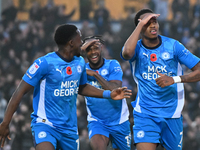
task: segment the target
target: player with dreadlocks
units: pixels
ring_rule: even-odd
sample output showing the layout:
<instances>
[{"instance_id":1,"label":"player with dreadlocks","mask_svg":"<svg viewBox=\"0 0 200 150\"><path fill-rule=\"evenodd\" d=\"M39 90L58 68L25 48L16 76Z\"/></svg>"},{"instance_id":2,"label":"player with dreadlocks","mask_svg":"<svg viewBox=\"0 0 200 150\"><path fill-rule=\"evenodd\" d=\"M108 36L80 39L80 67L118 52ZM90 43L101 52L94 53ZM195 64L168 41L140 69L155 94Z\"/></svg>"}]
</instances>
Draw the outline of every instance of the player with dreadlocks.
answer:
<instances>
[{"instance_id":1,"label":"player with dreadlocks","mask_svg":"<svg viewBox=\"0 0 200 150\"><path fill-rule=\"evenodd\" d=\"M88 130L89 134L90 144L93 150L106 150L110 140L114 149L126 150L130 150L131 135L130 128L130 124L128 119L129 117L129 111L127 106L126 99L115 101L111 99L101 98L85 97L86 102L87 106L88 115L87 119L88 121ZM117 60L110 60L103 58L102 53L102 46L105 42L101 38L100 36L92 36L84 39L84 43L81 49L86 52L86 56L89 62L86 65L87 83L92 85L100 89L108 90L112 91L114 89L122 86L122 79L123 73L120 65Z\"/></svg>"}]
</instances>

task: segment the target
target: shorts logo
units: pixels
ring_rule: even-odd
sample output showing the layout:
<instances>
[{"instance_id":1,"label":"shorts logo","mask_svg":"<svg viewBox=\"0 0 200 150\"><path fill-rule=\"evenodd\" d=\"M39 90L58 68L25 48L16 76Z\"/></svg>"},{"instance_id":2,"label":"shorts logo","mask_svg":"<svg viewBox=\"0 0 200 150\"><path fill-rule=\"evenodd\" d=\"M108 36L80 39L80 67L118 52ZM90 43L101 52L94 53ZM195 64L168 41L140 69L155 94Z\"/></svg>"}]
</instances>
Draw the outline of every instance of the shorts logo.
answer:
<instances>
[{"instance_id":1,"label":"shorts logo","mask_svg":"<svg viewBox=\"0 0 200 150\"><path fill-rule=\"evenodd\" d=\"M81 68L79 64L77 67L78 74L79 73L81 73Z\"/></svg>"},{"instance_id":2,"label":"shorts logo","mask_svg":"<svg viewBox=\"0 0 200 150\"><path fill-rule=\"evenodd\" d=\"M162 58L165 60L170 58L170 54L168 52L164 52L163 54L162 52Z\"/></svg>"},{"instance_id":3,"label":"shorts logo","mask_svg":"<svg viewBox=\"0 0 200 150\"><path fill-rule=\"evenodd\" d=\"M107 69L103 69L101 72L101 75L105 75L109 73L108 72Z\"/></svg>"},{"instance_id":4,"label":"shorts logo","mask_svg":"<svg viewBox=\"0 0 200 150\"><path fill-rule=\"evenodd\" d=\"M39 67L37 63L36 62L30 67L29 72L31 74L33 74L37 71Z\"/></svg>"},{"instance_id":5,"label":"shorts logo","mask_svg":"<svg viewBox=\"0 0 200 150\"><path fill-rule=\"evenodd\" d=\"M42 131L38 134L38 138L45 138L47 136L46 133L47 132Z\"/></svg>"},{"instance_id":6,"label":"shorts logo","mask_svg":"<svg viewBox=\"0 0 200 150\"><path fill-rule=\"evenodd\" d=\"M144 131L140 130L142 131L138 131L137 134L138 139L139 138L143 138L145 134Z\"/></svg>"}]
</instances>

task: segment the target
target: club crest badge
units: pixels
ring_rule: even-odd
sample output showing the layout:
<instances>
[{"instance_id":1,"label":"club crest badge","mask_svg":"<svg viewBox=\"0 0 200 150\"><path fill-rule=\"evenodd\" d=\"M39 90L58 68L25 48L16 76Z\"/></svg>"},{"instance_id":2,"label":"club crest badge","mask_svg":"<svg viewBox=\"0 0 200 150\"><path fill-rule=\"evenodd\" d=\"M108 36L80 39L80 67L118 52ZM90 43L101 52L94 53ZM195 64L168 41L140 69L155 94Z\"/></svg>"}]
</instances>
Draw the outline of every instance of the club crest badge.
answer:
<instances>
[{"instance_id":1,"label":"club crest badge","mask_svg":"<svg viewBox=\"0 0 200 150\"><path fill-rule=\"evenodd\" d=\"M47 136L46 132L42 131L38 134L38 138L45 138Z\"/></svg>"},{"instance_id":2,"label":"club crest badge","mask_svg":"<svg viewBox=\"0 0 200 150\"><path fill-rule=\"evenodd\" d=\"M143 138L145 134L144 131L141 130L137 132L137 137L139 138Z\"/></svg>"},{"instance_id":3,"label":"club crest badge","mask_svg":"<svg viewBox=\"0 0 200 150\"><path fill-rule=\"evenodd\" d=\"M164 52L164 54L163 52L161 56L162 58L162 59L166 60L170 58L170 54L168 52Z\"/></svg>"},{"instance_id":4,"label":"club crest badge","mask_svg":"<svg viewBox=\"0 0 200 150\"><path fill-rule=\"evenodd\" d=\"M108 70L107 69L103 69L101 72L101 75L105 75L108 74Z\"/></svg>"},{"instance_id":5,"label":"club crest badge","mask_svg":"<svg viewBox=\"0 0 200 150\"><path fill-rule=\"evenodd\" d=\"M80 65L78 65L77 68L77 72L80 73L82 72L82 70Z\"/></svg>"}]
</instances>

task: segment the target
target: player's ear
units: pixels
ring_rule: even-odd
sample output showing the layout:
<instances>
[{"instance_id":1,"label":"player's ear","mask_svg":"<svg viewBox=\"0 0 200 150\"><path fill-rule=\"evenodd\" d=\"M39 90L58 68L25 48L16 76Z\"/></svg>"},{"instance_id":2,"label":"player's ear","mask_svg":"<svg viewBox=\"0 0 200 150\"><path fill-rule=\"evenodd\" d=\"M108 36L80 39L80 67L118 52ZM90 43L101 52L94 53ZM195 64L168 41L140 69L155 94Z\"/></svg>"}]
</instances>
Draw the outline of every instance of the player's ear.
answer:
<instances>
[{"instance_id":1,"label":"player's ear","mask_svg":"<svg viewBox=\"0 0 200 150\"><path fill-rule=\"evenodd\" d=\"M72 39L68 42L71 47L75 46L74 45L74 41Z\"/></svg>"}]
</instances>

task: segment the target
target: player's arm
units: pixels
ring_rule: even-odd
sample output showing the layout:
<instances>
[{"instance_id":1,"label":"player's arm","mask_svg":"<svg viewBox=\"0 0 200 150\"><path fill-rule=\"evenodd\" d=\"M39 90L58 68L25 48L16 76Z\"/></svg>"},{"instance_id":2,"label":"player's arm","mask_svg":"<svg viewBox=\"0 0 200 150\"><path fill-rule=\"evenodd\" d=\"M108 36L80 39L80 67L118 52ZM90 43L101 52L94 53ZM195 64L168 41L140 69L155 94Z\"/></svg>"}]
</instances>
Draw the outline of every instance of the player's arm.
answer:
<instances>
[{"instance_id":1,"label":"player's arm","mask_svg":"<svg viewBox=\"0 0 200 150\"><path fill-rule=\"evenodd\" d=\"M113 80L107 81L100 75L96 72L88 69L86 70L87 74L87 75L95 77L101 85L103 89L107 90L111 90L111 91L116 88L121 87L122 87L122 82L119 80Z\"/></svg>"},{"instance_id":2,"label":"player's arm","mask_svg":"<svg viewBox=\"0 0 200 150\"><path fill-rule=\"evenodd\" d=\"M8 104L3 121L2 122L0 125L0 137L1 147L5 146L4 145L4 143L6 139L7 136L9 140L10 139L9 134L9 125L11 121L12 117L18 106L23 96L24 95L34 87L30 85L23 80L22 79L19 85L13 94Z\"/></svg>"},{"instance_id":3,"label":"player's arm","mask_svg":"<svg viewBox=\"0 0 200 150\"><path fill-rule=\"evenodd\" d=\"M119 100L125 98L130 98L131 94L132 96L132 91L127 89L127 87L116 88L113 90L112 91L108 90L102 90L95 87L89 84L84 84L79 86L79 94L85 96L101 98L112 98L114 100Z\"/></svg>"},{"instance_id":4,"label":"player's arm","mask_svg":"<svg viewBox=\"0 0 200 150\"><path fill-rule=\"evenodd\" d=\"M188 74L180 76L172 77L170 77L166 75L162 74L158 72L158 74L160 77L156 79L156 83L161 87L163 87L171 85L175 83L179 83L194 82L200 81L200 62L198 62L192 69L191 68L192 72Z\"/></svg>"},{"instance_id":5,"label":"player's arm","mask_svg":"<svg viewBox=\"0 0 200 150\"><path fill-rule=\"evenodd\" d=\"M191 69L192 71L192 72L188 74L180 76L181 80L181 82L184 82L182 83L187 82L195 82L200 81L200 62L199 62Z\"/></svg>"},{"instance_id":6,"label":"player's arm","mask_svg":"<svg viewBox=\"0 0 200 150\"><path fill-rule=\"evenodd\" d=\"M140 18L139 21L139 22L135 29L126 41L123 48L122 53L122 57L127 60L131 59L133 57L135 53L135 49L137 44L138 38L139 40L140 33L144 25L146 25L148 22L152 17L157 17L160 15L158 14L151 14L141 20Z\"/></svg>"}]
</instances>

